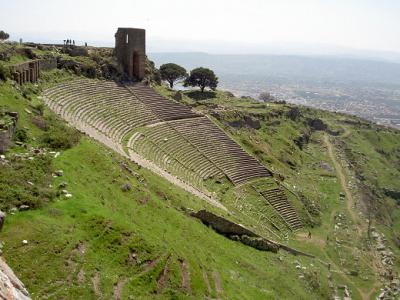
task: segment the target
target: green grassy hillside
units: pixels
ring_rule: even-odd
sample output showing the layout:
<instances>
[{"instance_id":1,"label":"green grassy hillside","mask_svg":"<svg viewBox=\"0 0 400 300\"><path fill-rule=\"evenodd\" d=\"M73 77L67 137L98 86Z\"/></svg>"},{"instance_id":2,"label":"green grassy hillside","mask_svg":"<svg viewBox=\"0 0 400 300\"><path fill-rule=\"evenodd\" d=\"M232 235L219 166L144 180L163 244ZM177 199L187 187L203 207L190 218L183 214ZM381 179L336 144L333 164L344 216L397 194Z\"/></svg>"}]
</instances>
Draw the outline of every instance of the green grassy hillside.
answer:
<instances>
[{"instance_id":1,"label":"green grassy hillside","mask_svg":"<svg viewBox=\"0 0 400 300\"><path fill-rule=\"evenodd\" d=\"M208 115L248 152L276 173L307 227L303 231L280 236L269 227L263 217L267 213L265 204L249 185L234 187L224 183L211 186L230 213L221 211L146 170L126 160L97 142L71 128L46 108L39 97L45 87L77 77L65 71L55 70L44 75L38 85L14 86L12 82L0 83L0 105L6 110L19 112L19 121L12 147L6 152L0 171L0 207L9 212L0 240L4 243L3 255L35 299L199 299L208 298L235 299L325 299L336 295L343 296L345 284L354 299L367 299L378 293L383 279L379 275L385 268L376 252L377 240L368 236L368 232L385 233L385 249L393 252L395 257L400 255L396 242L399 238L400 217L395 195L399 191L400 135L398 131L383 128L349 116L277 103L267 104L233 97L225 92L208 93L199 101L199 93L185 92L181 101ZM204 208L245 225L260 234L313 255L317 258L297 257L281 250L278 254L259 251L223 237L190 216L189 211ZM156 89L168 98L176 93L162 86ZM327 127L319 131L315 119L321 120ZM399 272L399 262L394 260L393 273ZM28 210L14 211L22 205L30 206ZM253 184L270 184L264 181Z\"/></svg>"}]
</instances>

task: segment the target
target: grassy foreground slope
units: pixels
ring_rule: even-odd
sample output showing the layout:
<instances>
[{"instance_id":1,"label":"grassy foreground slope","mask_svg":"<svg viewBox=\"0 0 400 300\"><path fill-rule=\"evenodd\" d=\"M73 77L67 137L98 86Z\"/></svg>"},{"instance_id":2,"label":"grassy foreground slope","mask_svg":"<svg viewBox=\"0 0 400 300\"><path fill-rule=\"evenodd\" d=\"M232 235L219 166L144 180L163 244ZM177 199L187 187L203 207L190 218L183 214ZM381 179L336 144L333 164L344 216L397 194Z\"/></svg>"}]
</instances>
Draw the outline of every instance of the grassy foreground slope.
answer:
<instances>
[{"instance_id":1,"label":"grassy foreground slope","mask_svg":"<svg viewBox=\"0 0 400 300\"><path fill-rule=\"evenodd\" d=\"M45 108L43 117L34 109L41 102L37 95L43 85L60 78L67 79L71 76L56 71L47 75L39 87L27 85L22 91L6 82L0 86L1 105L20 114L18 129L23 129L27 136L23 144L42 149L46 145L50 148L44 155L51 160L51 171L62 170L64 175L57 177L47 176L46 182L39 182L34 166L29 174L20 174L13 188L28 189L31 185L24 182L32 175L32 185L39 187L32 194L39 196L44 194L43 190L46 186L53 191L45 201L35 203L24 199L18 194L18 201L11 205L29 204L36 209L9 214L1 236L5 258L35 299L57 299L136 298L194 298L217 297L227 299L276 299L289 298L315 299L326 298L329 293L326 268L320 263L307 258L296 258L283 252L278 255L259 251L222 237L184 213L187 208L196 210L201 208L214 209L201 200L171 185L163 179L126 161L131 172L121 165L123 159L96 142L84 136L64 150L54 140L62 139L56 128L64 128L64 135L71 138L81 134L68 131L66 125ZM15 145L5 154L11 169L18 160L20 170L24 170L24 164L40 162L40 156L21 146ZM44 120L47 126L40 129L33 120L38 118ZM10 175L4 171L1 183L2 190L10 186L2 180ZM19 159L14 156L25 153L34 159ZM56 138L50 143L45 137L51 132ZM73 196L68 198L61 192L64 188ZM295 269L294 261L302 265L306 269ZM131 190L123 192L121 187L128 184ZM9 203L4 203L2 207L8 209Z\"/></svg>"},{"instance_id":2,"label":"grassy foreground slope","mask_svg":"<svg viewBox=\"0 0 400 300\"><path fill-rule=\"evenodd\" d=\"M75 77L63 71L53 71L45 75L38 86L14 87L10 81L0 85L0 105L19 112L18 132L14 146L5 154L9 164L0 170L1 209L30 205L31 210L9 214L1 238L5 257L35 299L161 298L284 299L325 299L334 295L344 296L342 286L346 285L353 299L366 299L379 292L381 273L384 269L375 258L376 241L368 238L366 218L372 210L379 213L370 214L370 222L387 237L386 247L400 256L396 242L399 236L399 210L392 192L399 191L400 136L398 132L379 127L352 117L282 104L265 104L246 99L239 99L221 91L206 94L203 100L195 101L196 93L185 91L182 101L207 114L245 149L278 174L306 224L306 231L288 236L286 243L299 249L315 255L316 259L292 256L282 251L278 254L261 252L224 238L186 214L187 209L207 209L235 220L262 234L268 233L262 225L262 204L256 201L249 186L226 189L226 185L214 186L223 204L230 209L231 215L227 215L151 173L123 159L100 144L73 130L44 107L38 95L45 86ZM309 122L320 118L328 127L319 131ZM160 86L159 92L167 96L176 93ZM51 176L57 170L64 171L61 177ZM394 259L394 270L398 272L400 263ZM35 154L33 149L45 149L44 154ZM311 239L305 238L308 230L313 234ZM69 199L63 189L73 196Z\"/></svg>"}]
</instances>

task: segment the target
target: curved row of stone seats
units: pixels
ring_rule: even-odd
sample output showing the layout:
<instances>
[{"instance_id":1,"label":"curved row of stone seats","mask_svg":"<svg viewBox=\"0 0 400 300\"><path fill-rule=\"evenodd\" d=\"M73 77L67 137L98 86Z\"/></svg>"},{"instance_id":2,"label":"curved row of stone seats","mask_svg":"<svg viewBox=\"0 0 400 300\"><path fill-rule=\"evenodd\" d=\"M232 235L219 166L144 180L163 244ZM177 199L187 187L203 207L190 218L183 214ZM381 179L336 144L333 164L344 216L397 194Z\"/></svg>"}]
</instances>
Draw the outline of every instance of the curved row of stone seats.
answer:
<instances>
[{"instance_id":1,"label":"curved row of stone seats","mask_svg":"<svg viewBox=\"0 0 400 300\"><path fill-rule=\"evenodd\" d=\"M128 142L128 148L131 149L146 159L151 161L169 173L176 176L182 180L189 182L192 185L200 189L200 190L204 189L202 178L197 174L188 168L183 164L168 153L163 150L155 143L145 135L141 134L132 139Z\"/></svg>"},{"instance_id":2,"label":"curved row of stone seats","mask_svg":"<svg viewBox=\"0 0 400 300\"><path fill-rule=\"evenodd\" d=\"M276 188L267 190L260 192L263 197L267 200L282 217L287 223L292 230L296 230L302 228L303 224L298 216L296 211L289 201L284 191L279 188Z\"/></svg>"},{"instance_id":3,"label":"curved row of stone seats","mask_svg":"<svg viewBox=\"0 0 400 300\"><path fill-rule=\"evenodd\" d=\"M173 157L184 165L188 169L198 174L204 180L214 177L219 177L224 176L223 172L216 167L210 159L209 159L190 143L174 128L168 123L161 123L161 124L147 128L142 134L144 135L170 156Z\"/></svg>"},{"instance_id":4,"label":"curved row of stone seats","mask_svg":"<svg viewBox=\"0 0 400 300\"><path fill-rule=\"evenodd\" d=\"M138 84L129 85L128 89L134 94L148 107L156 114L158 118L167 121L181 119L196 117L201 116L194 112L188 107L172 101L167 99L156 92L151 88L147 86L140 83L136 83Z\"/></svg>"},{"instance_id":5,"label":"curved row of stone seats","mask_svg":"<svg viewBox=\"0 0 400 300\"><path fill-rule=\"evenodd\" d=\"M125 134L134 128L159 121L155 115L138 99L129 91L124 87L112 82L89 80L77 80L69 83L65 83L57 86L46 91L45 95L53 100L58 104L57 111L65 118L72 118L86 122L113 139L121 142Z\"/></svg>"},{"instance_id":6,"label":"curved row of stone seats","mask_svg":"<svg viewBox=\"0 0 400 300\"><path fill-rule=\"evenodd\" d=\"M180 121L172 122L168 123L175 128L193 145L208 158L221 170L222 170L235 185L245 183L253 179L263 177L270 177L271 173L254 158L241 149L241 147L230 138L212 122L206 117L187 119Z\"/></svg>"},{"instance_id":7,"label":"curved row of stone seats","mask_svg":"<svg viewBox=\"0 0 400 300\"><path fill-rule=\"evenodd\" d=\"M73 119L77 122L85 122L113 140L121 143L124 137L135 128L157 122L187 118L181 122L174 121L155 129L148 129L150 142L156 143L158 147L183 164L188 169L198 174L204 179L225 173L234 184L244 183L254 178L270 176L270 172L245 152L219 128L206 118L192 112L189 108L164 98L148 87L141 84L132 85L127 88L112 82L89 80L80 80L60 85L46 91L46 95L54 100L57 104L56 111L61 114L64 118ZM170 136L166 141L164 135Z\"/></svg>"}]
</instances>

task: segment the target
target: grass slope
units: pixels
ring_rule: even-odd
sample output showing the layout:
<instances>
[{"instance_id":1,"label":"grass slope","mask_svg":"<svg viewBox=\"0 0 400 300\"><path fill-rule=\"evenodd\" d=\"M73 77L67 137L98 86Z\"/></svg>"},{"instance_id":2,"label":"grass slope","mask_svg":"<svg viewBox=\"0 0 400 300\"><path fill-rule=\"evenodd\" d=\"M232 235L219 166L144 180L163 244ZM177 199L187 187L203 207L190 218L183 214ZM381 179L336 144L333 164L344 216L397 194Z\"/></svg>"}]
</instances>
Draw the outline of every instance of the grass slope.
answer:
<instances>
[{"instance_id":1,"label":"grass slope","mask_svg":"<svg viewBox=\"0 0 400 300\"><path fill-rule=\"evenodd\" d=\"M125 160L86 136L81 136L80 141L51 160L51 170L64 170L64 176L55 178L49 176L42 186L52 185L54 195L52 200L42 202L33 210L16 213L8 217L0 239L5 242L4 254L10 265L26 285L35 299L56 299L135 298L195 299L207 297L229 299L321 299L343 292L334 289L344 284L350 288L353 299L361 299L376 282L376 271L370 265L369 244L365 237L354 238L358 228L363 226L360 220L353 220L339 194L343 190L325 144L325 132L311 130L307 123L307 118L321 118L337 135L329 137L348 180L356 182L355 171L363 170L366 186L377 189L380 201L394 208L390 213L391 223L383 229L394 252L400 254L393 241L398 234L398 210L394 201L380 192L383 187L399 190L398 182L390 178L398 171L393 167L398 161L398 148L389 141L398 140L398 132L370 126L350 123L345 121L360 122L350 117L304 108L300 109L301 116L294 121L287 117L292 106L277 104L264 104L231 97L220 90L213 97L196 102L185 93L183 101L214 117L214 121L249 152L285 179L282 183L289 189L288 194L312 233L312 239L304 238L304 232L291 236L287 243L299 249L316 255L316 259L295 257L281 251L278 255L258 251L222 237L185 213L188 208L195 210L206 208L220 214L224 214L159 177L126 161L133 173L128 172L120 163ZM26 129L29 139L27 143L35 147L40 146L46 134L58 135L52 128L65 128L63 122L46 110L43 117L50 127L44 131L31 123L36 113L28 113L25 109L33 110L41 101L36 95L45 86L72 77L67 73L57 71L46 74L38 87L28 85L21 91L7 83L0 86L1 105L20 113L19 129ZM268 237L268 230L263 227L259 212L266 207L247 186L226 189L224 184L218 192L224 205L228 206L232 213L229 217ZM246 116L260 121L260 129L253 129L246 126L233 127L231 121L243 121ZM349 154L372 157L356 167L347 166ZM368 172L378 164L380 182L378 186ZM307 132L310 140L300 148L294 141ZM71 198L64 197L57 186L66 181ZM27 152L23 148L15 146L5 155L10 159L14 153ZM374 131L384 142L377 149ZM160 86L159 91L168 96L175 93ZM24 176L15 186L26 188ZM124 193L120 187L128 183L132 189ZM357 199L361 192L354 187L353 193ZM378 218L373 224L381 228L381 222ZM327 269L326 263L331 263L331 273ZM340 229L334 228L340 218ZM21 240L27 240L29 245L23 245ZM348 275L357 270L358 276Z\"/></svg>"},{"instance_id":2,"label":"grass slope","mask_svg":"<svg viewBox=\"0 0 400 300\"><path fill-rule=\"evenodd\" d=\"M196 220L187 216L182 208L215 210L203 201L171 185L163 179L130 163L135 175L131 174L121 167L122 158L88 138L82 136L79 143L52 160L52 170L64 170L64 176L51 179L55 193L60 182L68 182L67 190L73 198L66 198L61 194L52 201L34 210L16 213L8 217L1 238L5 245L3 249L8 262L25 284L35 299L64 299L127 298L131 295L135 298L191 298L218 297L228 299L268 299L289 298L316 299L327 297L328 293L327 281L322 280L316 289L304 280L297 279L305 270L296 270L293 263L296 259L305 266L312 277L315 271L326 279L325 268L307 258L299 259L284 253L277 255L258 251L222 237ZM39 101L35 95L31 95L31 100L21 98L21 92L4 83L1 87L2 104L21 114L18 126L27 130L31 144L38 145L42 132L31 123L32 115L24 111L35 101ZM182 285L181 260L188 264L190 288ZM7 158L21 150L16 146L7 153ZM121 191L121 186L127 183L133 188L127 192ZM169 272L163 271L168 260ZM23 245L22 240L27 240L29 245ZM52 114L46 110L45 117Z\"/></svg>"}]
</instances>

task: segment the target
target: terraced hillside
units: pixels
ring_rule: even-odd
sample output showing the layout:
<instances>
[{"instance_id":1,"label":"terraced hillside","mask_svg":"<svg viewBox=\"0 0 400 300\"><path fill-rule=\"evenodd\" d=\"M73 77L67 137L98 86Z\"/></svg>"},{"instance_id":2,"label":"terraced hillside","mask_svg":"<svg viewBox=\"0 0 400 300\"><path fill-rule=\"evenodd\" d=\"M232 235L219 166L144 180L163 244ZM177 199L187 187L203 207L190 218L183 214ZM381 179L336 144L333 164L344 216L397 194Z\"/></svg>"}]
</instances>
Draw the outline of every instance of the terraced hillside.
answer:
<instances>
[{"instance_id":1,"label":"terraced hillside","mask_svg":"<svg viewBox=\"0 0 400 300\"><path fill-rule=\"evenodd\" d=\"M83 80L77 80L60 84L45 91L43 97L46 104L54 111L77 128L100 141L120 154L128 157L135 162L156 172L176 184L217 206L224 208L218 201L213 189L215 182L225 182L233 187L247 184L253 181L271 178L272 173L244 150L206 116L193 111L188 107L165 98L149 87L139 83L126 86L111 81ZM301 227L301 222L284 193L280 192L274 198L271 191L275 213L283 217L291 231Z\"/></svg>"}]
</instances>

